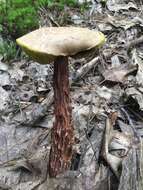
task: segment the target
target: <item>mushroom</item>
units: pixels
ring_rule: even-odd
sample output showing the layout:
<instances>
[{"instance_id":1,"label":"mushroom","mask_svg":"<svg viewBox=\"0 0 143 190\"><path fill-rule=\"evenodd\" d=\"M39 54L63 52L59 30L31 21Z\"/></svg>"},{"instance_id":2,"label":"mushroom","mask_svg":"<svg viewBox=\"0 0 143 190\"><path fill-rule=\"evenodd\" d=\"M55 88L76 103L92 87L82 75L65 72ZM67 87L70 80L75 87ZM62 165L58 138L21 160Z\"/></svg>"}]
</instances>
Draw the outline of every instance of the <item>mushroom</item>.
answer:
<instances>
[{"instance_id":1,"label":"mushroom","mask_svg":"<svg viewBox=\"0 0 143 190\"><path fill-rule=\"evenodd\" d=\"M43 64L54 62L54 74L53 78L54 98L54 107L55 121L51 133L51 148L49 158L49 173L50 177L54 177L59 174L67 170L70 166L73 153L74 135L74 130L72 122L72 114L70 94L69 81L68 60L68 56L73 56L81 52L89 50L100 47L104 43L105 39L104 35L100 32L90 30L86 28L72 27L45 27L36 30L17 39L17 43L22 47L22 49L36 61Z\"/></svg>"}]
</instances>

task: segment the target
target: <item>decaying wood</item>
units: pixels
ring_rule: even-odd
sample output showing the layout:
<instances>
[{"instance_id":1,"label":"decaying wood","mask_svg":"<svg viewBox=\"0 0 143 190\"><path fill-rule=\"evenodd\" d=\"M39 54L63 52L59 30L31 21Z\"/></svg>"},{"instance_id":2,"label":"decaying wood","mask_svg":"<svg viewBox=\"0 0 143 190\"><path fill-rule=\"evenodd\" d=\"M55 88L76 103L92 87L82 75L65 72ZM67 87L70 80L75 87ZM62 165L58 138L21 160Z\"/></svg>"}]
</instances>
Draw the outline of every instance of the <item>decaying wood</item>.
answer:
<instances>
[{"instance_id":1,"label":"decaying wood","mask_svg":"<svg viewBox=\"0 0 143 190\"><path fill-rule=\"evenodd\" d=\"M53 79L54 83L54 104L55 120L51 133L51 147L49 159L49 173L50 177L55 177L56 175L61 173L67 170L70 166L71 161L72 157L72 150L74 139L73 131L74 131L72 123L72 111L70 103L71 103L70 96L69 79L68 62L68 58L66 57L58 57L54 63L54 75Z\"/></svg>"}]
</instances>

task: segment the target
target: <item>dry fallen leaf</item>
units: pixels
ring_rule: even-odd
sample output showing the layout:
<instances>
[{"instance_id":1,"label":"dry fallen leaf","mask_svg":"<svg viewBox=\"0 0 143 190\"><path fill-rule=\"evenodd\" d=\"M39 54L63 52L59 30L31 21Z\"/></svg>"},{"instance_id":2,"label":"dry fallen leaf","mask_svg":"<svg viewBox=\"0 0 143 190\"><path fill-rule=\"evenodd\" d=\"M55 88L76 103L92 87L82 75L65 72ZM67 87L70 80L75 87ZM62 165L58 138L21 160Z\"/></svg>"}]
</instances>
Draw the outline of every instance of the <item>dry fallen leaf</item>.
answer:
<instances>
[{"instance_id":1,"label":"dry fallen leaf","mask_svg":"<svg viewBox=\"0 0 143 190\"><path fill-rule=\"evenodd\" d=\"M130 148L131 144L131 140L130 136L113 129L113 127L117 119L118 113L116 112L114 112L109 115L111 116L106 119L106 126L104 140L103 144L102 155L114 173L117 177L117 179L120 175L120 173L119 169L122 163L122 158L126 156Z\"/></svg>"},{"instance_id":2,"label":"dry fallen leaf","mask_svg":"<svg viewBox=\"0 0 143 190\"><path fill-rule=\"evenodd\" d=\"M137 71L138 68L137 65L122 65L120 66L115 68L111 68L103 72L102 74L105 79L104 81L109 81L123 83L127 77L127 76L132 74Z\"/></svg>"}]
</instances>

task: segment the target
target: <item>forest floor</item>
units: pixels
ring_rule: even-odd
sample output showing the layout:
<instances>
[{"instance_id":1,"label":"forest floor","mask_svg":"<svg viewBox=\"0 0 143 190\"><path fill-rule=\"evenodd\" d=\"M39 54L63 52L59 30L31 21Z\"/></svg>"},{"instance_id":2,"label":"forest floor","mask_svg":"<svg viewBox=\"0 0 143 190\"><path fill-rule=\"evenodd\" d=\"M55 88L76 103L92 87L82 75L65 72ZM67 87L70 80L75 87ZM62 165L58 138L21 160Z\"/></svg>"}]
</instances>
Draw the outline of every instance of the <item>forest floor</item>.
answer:
<instances>
[{"instance_id":1,"label":"forest floor","mask_svg":"<svg viewBox=\"0 0 143 190\"><path fill-rule=\"evenodd\" d=\"M77 142L74 146L74 154L72 164L70 170L54 179L48 178L48 161L50 146L50 132L54 121L53 112L52 81L53 69L52 65L41 65L30 60L17 60L9 64L3 63L1 58L0 69L0 168L0 189L7 190L143 190L143 138L142 140L143 132L143 6L142 1L126 0L108 0L104 5L104 1L91 1L87 10L82 11L78 9L74 8L65 7L63 12L57 12L56 8L52 11L44 8L40 10L41 17L40 26L80 26L101 31L106 35L106 42L96 55L88 56L78 59L70 58L70 71L72 106L74 129Z\"/></svg>"}]
</instances>

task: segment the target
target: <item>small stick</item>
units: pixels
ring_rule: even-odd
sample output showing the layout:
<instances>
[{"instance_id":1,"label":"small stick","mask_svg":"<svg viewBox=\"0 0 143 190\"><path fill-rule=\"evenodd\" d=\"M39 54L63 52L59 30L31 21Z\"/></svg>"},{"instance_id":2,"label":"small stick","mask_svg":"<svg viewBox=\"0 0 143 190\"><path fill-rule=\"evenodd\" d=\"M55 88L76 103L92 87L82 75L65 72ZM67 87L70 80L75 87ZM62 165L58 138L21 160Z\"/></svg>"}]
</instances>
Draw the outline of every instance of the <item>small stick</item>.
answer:
<instances>
[{"instance_id":1,"label":"small stick","mask_svg":"<svg viewBox=\"0 0 143 190\"><path fill-rule=\"evenodd\" d=\"M80 78L81 78L89 72L89 70L91 70L95 65L96 67L100 59L99 55L98 57L93 58L91 61L86 64L85 64L80 68L76 71L76 75L73 80L74 80L74 82L78 80Z\"/></svg>"}]
</instances>

